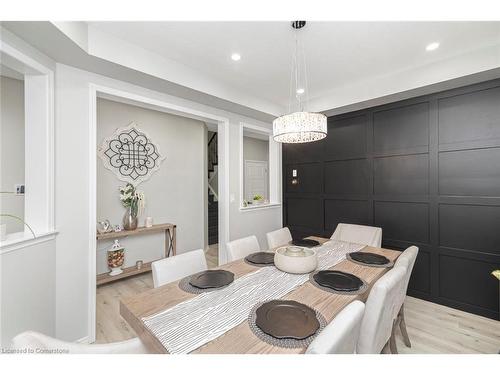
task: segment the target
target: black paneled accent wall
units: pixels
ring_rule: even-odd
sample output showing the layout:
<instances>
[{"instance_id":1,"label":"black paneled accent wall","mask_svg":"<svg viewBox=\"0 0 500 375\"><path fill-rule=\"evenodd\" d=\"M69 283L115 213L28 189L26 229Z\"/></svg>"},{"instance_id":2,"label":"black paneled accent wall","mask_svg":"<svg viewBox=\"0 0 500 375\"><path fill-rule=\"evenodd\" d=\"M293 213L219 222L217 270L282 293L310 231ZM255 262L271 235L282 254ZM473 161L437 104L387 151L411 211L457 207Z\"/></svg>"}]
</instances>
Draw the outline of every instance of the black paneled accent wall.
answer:
<instances>
[{"instance_id":1,"label":"black paneled accent wall","mask_svg":"<svg viewBox=\"0 0 500 375\"><path fill-rule=\"evenodd\" d=\"M330 236L339 222L382 226L384 247L402 250L411 245L418 245L420 251L410 282L410 295L489 317L499 319L499 282L489 273L500 266L500 80L497 80L328 118L328 137L322 141L308 144L284 145L283 152L283 219L295 237L310 235ZM297 172L298 184L292 184L293 170Z\"/></svg>"}]
</instances>

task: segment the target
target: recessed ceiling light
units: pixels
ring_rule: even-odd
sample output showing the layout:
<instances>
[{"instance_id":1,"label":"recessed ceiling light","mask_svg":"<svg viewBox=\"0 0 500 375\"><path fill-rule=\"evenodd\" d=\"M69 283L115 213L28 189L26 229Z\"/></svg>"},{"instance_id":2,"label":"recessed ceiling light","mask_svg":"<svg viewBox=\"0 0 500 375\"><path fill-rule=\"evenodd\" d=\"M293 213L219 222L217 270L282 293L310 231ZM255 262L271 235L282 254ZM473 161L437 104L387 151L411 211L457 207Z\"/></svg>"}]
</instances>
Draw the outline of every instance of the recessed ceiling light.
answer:
<instances>
[{"instance_id":1,"label":"recessed ceiling light","mask_svg":"<svg viewBox=\"0 0 500 375\"><path fill-rule=\"evenodd\" d=\"M426 46L426 50L429 51L433 51L439 48L440 44L438 42L434 42L432 43L431 43Z\"/></svg>"},{"instance_id":2,"label":"recessed ceiling light","mask_svg":"<svg viewBox=\"0 0 500 375\"><path fill-rule=\"evenodd\" d=\"M241 59L241 55L237 53L233 53L231 56L231 59L234 61L239 61Z\"/></svg>"},{"instance_id":3,"label":"recessed ceiling light","mask_svg":"<svg viewBox=\"0 0 500 375\"><path fill-rule=\"evenodd\" d=\"M299 95L304 93L306 91L302 88L298 88L296 91L297 95L298 93Z\"/></svg>"}]
</instances>

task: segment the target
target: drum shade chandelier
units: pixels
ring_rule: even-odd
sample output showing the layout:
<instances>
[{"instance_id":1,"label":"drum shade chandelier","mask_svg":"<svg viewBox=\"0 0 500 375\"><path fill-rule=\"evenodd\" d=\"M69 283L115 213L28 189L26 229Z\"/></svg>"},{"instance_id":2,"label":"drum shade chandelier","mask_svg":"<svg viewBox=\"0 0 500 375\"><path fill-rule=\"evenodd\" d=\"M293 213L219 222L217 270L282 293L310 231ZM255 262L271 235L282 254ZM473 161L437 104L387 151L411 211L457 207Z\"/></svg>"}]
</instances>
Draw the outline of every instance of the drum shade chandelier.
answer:
<instances>
[{"instance_id":1,"label":"drum shade chandelier","mask_svg":"<svg viewBox=\"0 0 500 375\"><path fill-rule=\"evenodd\" d=\"M318 113L308 112L304 110L305 104L307 104L309 95L308 91L306 63L303 47L299 42L298 31L305 26L306 21L295 21L291 24L295 34L295 53L292 57L292 63L290 83L289 114L284 115L277 118L273 121L273 137L275 141L283 143L303 143L317 141L326 137L327 133L327 119L325 115Z\"/></svg>"}]
</instances>

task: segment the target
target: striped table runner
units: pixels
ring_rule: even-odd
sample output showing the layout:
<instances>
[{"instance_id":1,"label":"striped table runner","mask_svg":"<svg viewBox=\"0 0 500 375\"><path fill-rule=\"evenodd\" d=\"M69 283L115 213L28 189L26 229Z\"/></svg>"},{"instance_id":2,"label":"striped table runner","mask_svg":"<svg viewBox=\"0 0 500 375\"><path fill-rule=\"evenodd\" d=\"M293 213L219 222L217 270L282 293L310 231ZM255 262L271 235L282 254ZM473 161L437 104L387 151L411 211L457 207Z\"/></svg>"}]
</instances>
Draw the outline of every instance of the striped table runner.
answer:
<instances>
[{"instance_id":1,"label":"striped table runner","mask_svg":"<svg viewBox=\"0 0 500 375\"><path fill-rule=\"evenodd\" d=\"M148 317L143 318L144 323L170 353L175 354L183 354L188 353L217 338L246 320L251 310L257 303L273 299L279 299L309 280L309 274L299 275L289 274L281 271L274 267L264 267L238 278L230 285L223 289L201 294L191 299ZM347 253L361 250L365 246L346 242L331 240L316 248L318 257L318 270L328 269L345 259Z\"/></svg>"}]
</instances>

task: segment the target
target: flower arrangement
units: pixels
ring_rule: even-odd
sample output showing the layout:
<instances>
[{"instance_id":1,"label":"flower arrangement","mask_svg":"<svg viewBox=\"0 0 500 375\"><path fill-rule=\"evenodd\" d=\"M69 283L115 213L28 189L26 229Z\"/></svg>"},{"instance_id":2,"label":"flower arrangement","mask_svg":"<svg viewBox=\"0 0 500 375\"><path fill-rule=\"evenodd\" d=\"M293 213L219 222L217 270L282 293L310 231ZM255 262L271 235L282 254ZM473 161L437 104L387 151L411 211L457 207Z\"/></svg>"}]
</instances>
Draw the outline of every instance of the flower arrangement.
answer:
<instances>
[{"instance_id":1,"label":"flower arrangement","mask_svg":"<svg viewBox=\"0 0 500 375\"><path fill-rule=\"evenodd\" d=\"M143 212L145 205L145 196L143 192L137 190L132 184L128 183L124 186L119 188L120 194L120 200L125 208L130 208L130 213L131 211L132 216L137 216Z\"/></svg>"}]
</instances>

